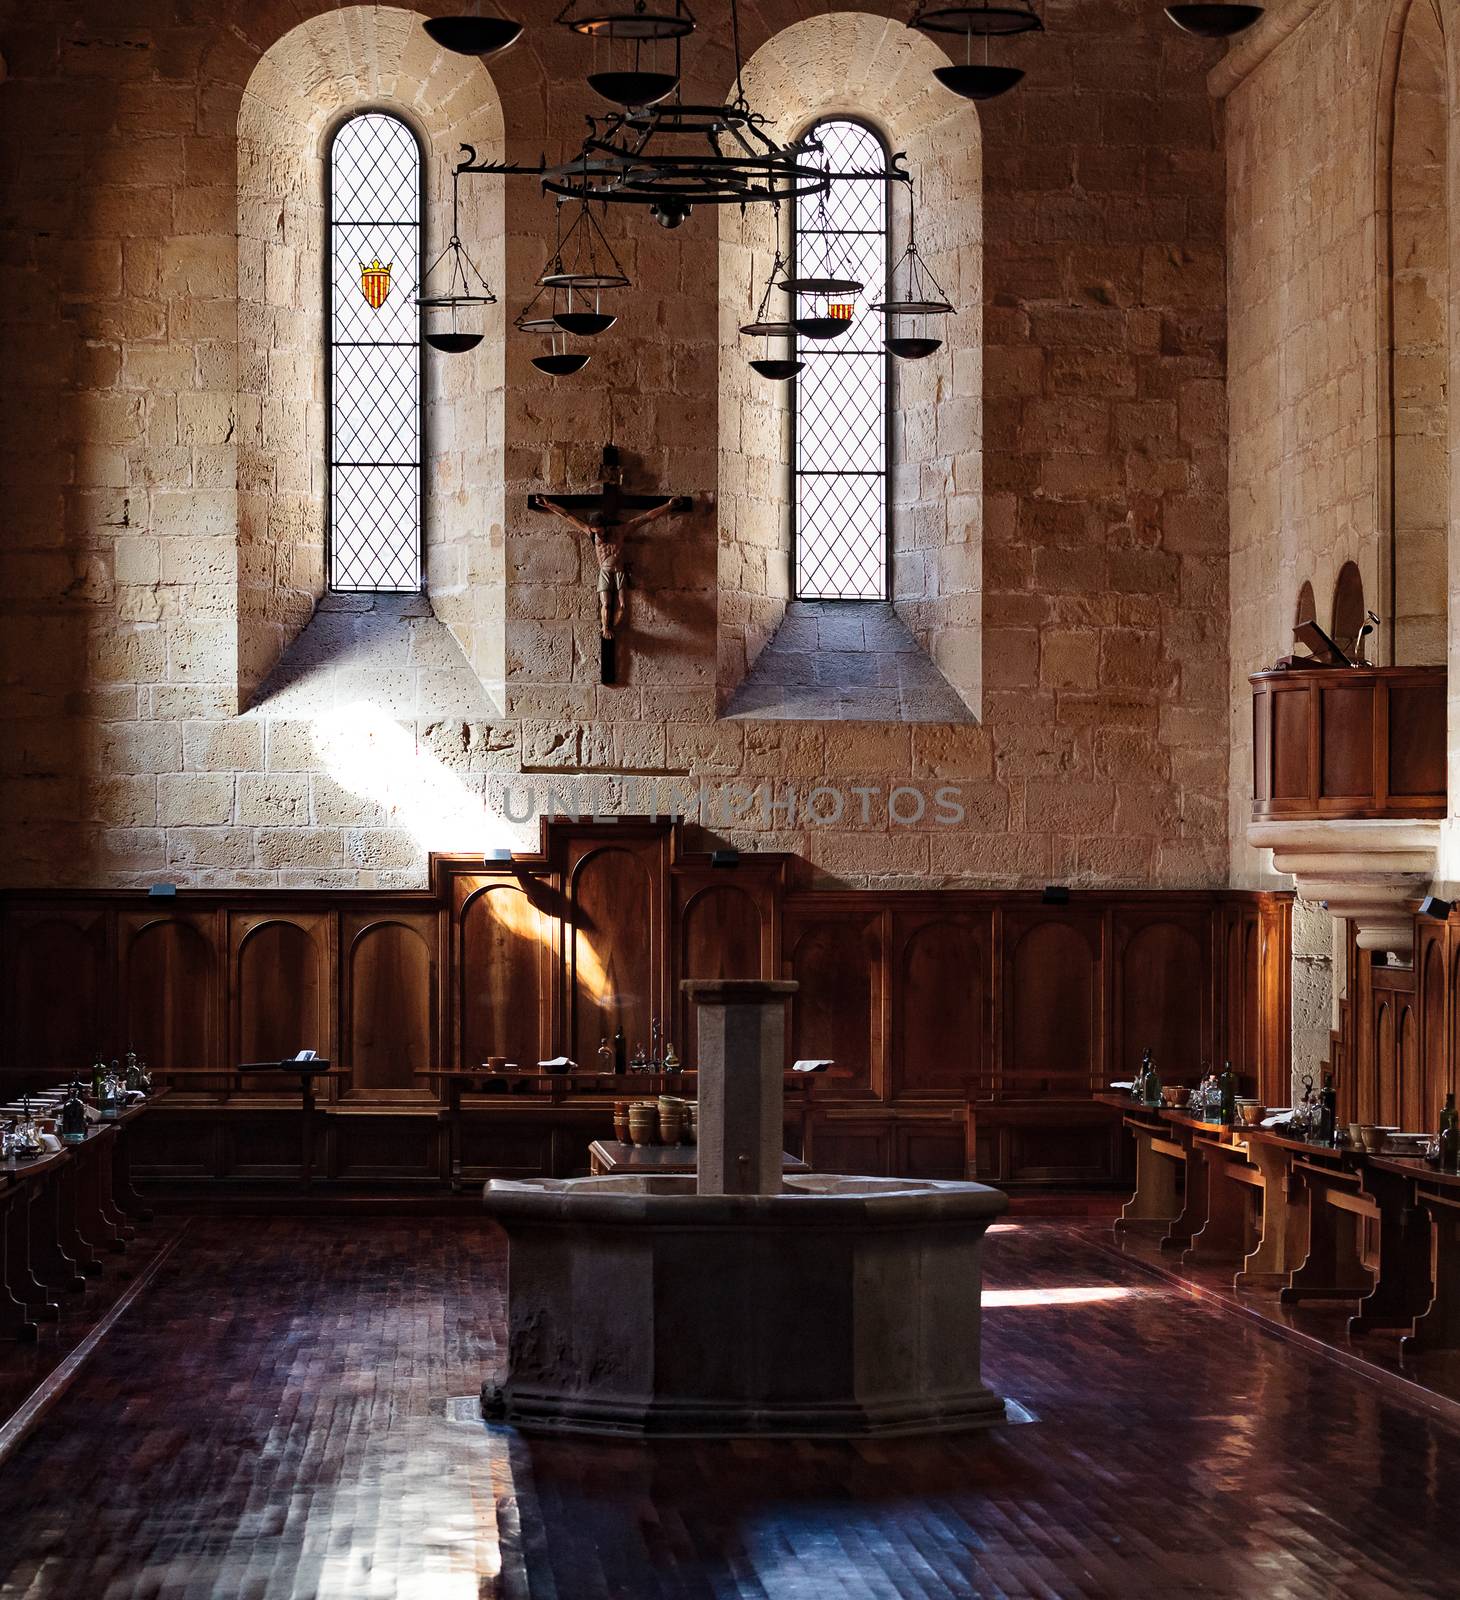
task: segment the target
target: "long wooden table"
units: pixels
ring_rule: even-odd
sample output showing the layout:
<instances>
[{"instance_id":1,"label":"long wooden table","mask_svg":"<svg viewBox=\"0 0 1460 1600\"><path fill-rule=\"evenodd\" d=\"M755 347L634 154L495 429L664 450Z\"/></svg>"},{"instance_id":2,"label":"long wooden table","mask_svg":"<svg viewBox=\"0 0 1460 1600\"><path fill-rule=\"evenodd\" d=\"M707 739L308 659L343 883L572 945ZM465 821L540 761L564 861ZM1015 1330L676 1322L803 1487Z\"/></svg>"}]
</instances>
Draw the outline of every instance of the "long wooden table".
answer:
<instances>
[{"instance_id":1,"label":"long wooden table","mask_svg":"<svg viewBox=\"0 0 1460 1600\"><path fill-rule=\"evenodd\" d=\"M128 1130L166 1090L158 1090L151 1100L130 1104L115 1119L90 1123L83 1142L27 1160L10 1159L0 1162L0 1339L35 1340L41 1322L59 1320L66 1297L83 1293L87 1279L101 1274L106 1255L124 1252L144 1217L136 1204L126 1152ZM46 1115L43 1095L31 1097L39 1114ZM15 1107L0 1107L0 1116L14 1116Z\"/></svg>"},{"instance_id":2,"label":"long wooden table","mask_svg":"<svg viewBox=\"0 0 1460 1600\"><path fill-rule=\"evenodd\" d=\"M1394 1273L1404 1269L1396 1238L1405 1201L1399 1191L1369 1180L1378 1159L1349 1146L1327 1146L1296 1140L1273 1130L1202 1123L1178 1111L1136 1105L1114 1094L1097 1097L1122 1109L1124 1123L1136 1141L1137 1188L1114 1227L1157 1233L1162 1248L1179 1251L1183 1264L1232 1263L1236 1288L1276 1289L1282 1302L1370 1297L1384 1275L1365 1243L1366 1235L1378 1235L1380 1253L1388 1246ZM1353 1331L1384 1325L1360 1315ZM1420 1162L1406 1164L1431 1171Z\"/></svg>"}]
</instances>

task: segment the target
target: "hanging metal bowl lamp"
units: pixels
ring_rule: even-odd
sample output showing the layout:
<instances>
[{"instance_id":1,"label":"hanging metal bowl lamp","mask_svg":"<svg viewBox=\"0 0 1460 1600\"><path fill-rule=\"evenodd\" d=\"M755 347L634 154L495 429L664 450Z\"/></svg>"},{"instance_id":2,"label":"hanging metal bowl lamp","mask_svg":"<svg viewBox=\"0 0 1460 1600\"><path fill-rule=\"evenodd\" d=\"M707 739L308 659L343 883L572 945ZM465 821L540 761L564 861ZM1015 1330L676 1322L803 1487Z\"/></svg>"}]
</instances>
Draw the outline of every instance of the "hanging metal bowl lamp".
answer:
<instances>
[{"instance_id":1,"label":"hanging metal bowl lamp","mask_svg":"<svg viewBox=\"0 0 1460 1600\"><path fill-rule=\"evenodd\" d=\"M1043 22L1033 9L1032 0L1006 0L1002 3L946 5L934 0L917 0L907 26L920 31L964 36L965 62L934 68L933 75L940 83L961 97L982 102L999 97L1016 86L1025 76L1023 69L993 64L989 59L989 40L1043 31ZM974 39L982 39L982 62L973 61Z\"/></svg>"},{"instance_id":2,"label":"hanging metal bowl lamp","mask_svg":"<svg viewBox=\"0 0 1460 1600\"><path fill-rule=\"evenodd\" d=\"M1206 39L1223 39L1232 37L1254 25L1265 12L1260 5L1211 3L1207 4L1179 4L1165 8L1165 15L1180 29L1195 36Z\"/></svg>"},{"instance_id":3,"label":"hanging metal bowl lamp","mask_svg":"<svg viewBox=\"0 0 1460 1600\"><path fill-rule=\"evenodd\" d=\"M499 54L515 43L522 33L523 25L510 19L473 15L449 15L425 19L423 26L429 37L443 48L457 54L483 57Z\"/></svg>"},{"instance_id":4,"label":"hanging metal bowl lamp","mask_svg":"<svg viewBox=\"0 0 1460 1600\"><path fill-rule=\"evenodd\" d=\"M461 243L459 235L459 176L453 173L452 214L452 232L447 244L426 270L415 303L425 312L450 310L450 328L425 329L423 336L428 345L443 353L464 353L481 344L484 331L463 330L459 325L462 312L477 313L497 301L485 277L471 260ZM439 274L443 263L450 263L445 267L443 285L436 293L428 290L432 277Z\"/></svg>"},{"instance_id":5,"label":"hanging metal bowl lamp","mask_svg":"<svg viewBox=\"0 0 1460 1600\"><path fill-rule=\"evenodd\" d=\"M820 265L821 271L784 275L777 280L781 289L793 297L791 320L796 332L813 340L826 340L840 337L849 331L855 320L857 298L865 287L862 281L846 274L842 245L832 243L840 237L832 228L826 213L824 191L818 199L814 227L809 230L810 237L821 240L819 263L807 262L807 266ZM801 310L800 303L804 298L814 302L810 311Z\"/></svg>"},{"instance_id":6,"label":"hanging metal bowl lamp","mask_svg":"<svg viewBox=\"0 0 1460 1600\"><path fill-rule=\"evenodd\" d=\"M587 353L567 350L565 342L565 331L551 311L538 309L545 295L550 297L549 305L558 298L556 291L540 288L537 295L514 320L514 325L520 332L546 337L549 343L546 350L530 359L537 369L553 376L571 376L586 366L591 356Z\"/></svg>"},{"instance_id":7,"label":"hanging metal bowl lamp","mask_svg":"<svg viewBox=\"0 0 1460 1600\"><path fill-rule=\"evenodd\" d=\"M621 9L607 10L590 5L587 12L578 15L579 0L568 0L554 21L594 42L594 68L586 77L591 88L606 100L629 109L643 109L663 101L678 88L680 80L680 42L696 28L696 20L682 0L655 11L643 0ZM600 51L606 55L607 65L600 66Z\"/></svg>"},{"instance_id":8,"label":"hanging metal bowl lamp","mask_svg":"<svg viewBox=\"0 0 1460 1600\"><path fill-rule=\"evenodd\" d=\"M771 292L780 285L787 265L778 247L752 322L739 326L741 335L760 338L764 341L762 357L749 359L748 364L756 373L773 381L785 381L802 370L804 362L793 357L773 357L770 352L772 339L792 337L795 330L789 320L769 318L768 314Z\"/></svg>"},{"instance_id":9,"label":"hanging metal bowl lamp","mask_svg":"<svg viewBox=\"0 0 1460 1600\"><path fill-rule=\"evenodd\" d=\"M904 360L923 360L941 348L944 340L929 333L928 319L945 317L956 310L922 256L916 241L915 207L910 215L908 245L888 275L889 298L873 306L873 310L882 313L890 328L884 341L890 353ZM910 332L902 326L907 322L914 324Z\"/></svg>"}]
</instances>

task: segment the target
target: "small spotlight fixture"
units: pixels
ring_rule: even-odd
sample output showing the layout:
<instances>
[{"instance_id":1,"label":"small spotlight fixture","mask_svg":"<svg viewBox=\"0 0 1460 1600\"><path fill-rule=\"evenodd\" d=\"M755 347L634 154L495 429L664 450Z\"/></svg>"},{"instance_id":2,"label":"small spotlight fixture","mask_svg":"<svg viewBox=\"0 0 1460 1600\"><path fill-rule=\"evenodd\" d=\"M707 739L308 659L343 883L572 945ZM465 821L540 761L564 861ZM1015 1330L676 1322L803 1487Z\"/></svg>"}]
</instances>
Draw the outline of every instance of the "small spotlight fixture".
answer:
<instances>
[{"instance_id":1,"label":"small spotlight fixture","mask_svg":"<svg viewBox=\"0 0 1460 1600\"><path fill-rule=\"evenodd\" d=\"M740 852L733 848L723 848L711 851L710 862L711 866L717 868L733 868L738 866L740 862Z\"/></svg>"},{"instance_id":2,"label":"small spotlight fixture","mask_svg":"<svg viewBox=\"0 0 1460 1600\"><path fill-rule=\"evenodd\" d=\"M1067 905L1070 900L1070 891L1067 886L1059 885L1046 885L1042 892L1042 903L1048 905Z\"/></svg>"},{"instance_id":3,"label":"small spotlight fixture","mask_svg":"<svg viewBox=\"0 0 1460 1600\"><path fill-rule=\"evenodd\" d=\"M1427 895L1419 906L1418 915L1425 918L1442 922L1448 919L1454 903L1434 895Z\"/></svg>"}]
</instances>

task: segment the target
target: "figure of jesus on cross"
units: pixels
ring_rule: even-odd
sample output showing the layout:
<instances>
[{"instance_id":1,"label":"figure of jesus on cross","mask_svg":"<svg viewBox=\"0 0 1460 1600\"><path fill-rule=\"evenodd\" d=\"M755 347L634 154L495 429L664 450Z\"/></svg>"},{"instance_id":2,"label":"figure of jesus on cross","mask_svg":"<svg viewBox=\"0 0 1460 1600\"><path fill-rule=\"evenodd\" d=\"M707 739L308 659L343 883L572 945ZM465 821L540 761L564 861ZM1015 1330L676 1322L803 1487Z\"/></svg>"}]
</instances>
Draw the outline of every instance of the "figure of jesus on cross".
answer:
<instances>
[{"instance_id":1,"label":"figure of jesus on cross","mask_svg":"<svg viewBox=\"0 0 1460 1600\"><path fill-rule=\"evenodd\" d=\"M603 458L604 481L600 488L592 494L529 495L528 509L554 515L591 538L598 569L597 588L601 650L601 682L615 682L614 639L623 620L629 571L625 561L625 540L638 530L666 516L684 514L694 509L692 496L656 497L625 493L621 487L621 470L616 447L606 446Z\"/></svg>"}]
</instances>

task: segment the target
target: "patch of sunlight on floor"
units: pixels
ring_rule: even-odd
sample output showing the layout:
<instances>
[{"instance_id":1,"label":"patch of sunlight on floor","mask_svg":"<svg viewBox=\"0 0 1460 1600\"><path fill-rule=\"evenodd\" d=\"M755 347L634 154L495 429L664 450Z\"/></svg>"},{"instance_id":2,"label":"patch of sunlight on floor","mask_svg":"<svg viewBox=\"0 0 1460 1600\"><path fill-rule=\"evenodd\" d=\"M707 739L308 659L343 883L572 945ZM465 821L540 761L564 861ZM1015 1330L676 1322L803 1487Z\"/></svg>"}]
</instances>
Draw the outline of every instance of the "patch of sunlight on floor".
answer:
<instances>
[{"instance_id":1,"label":"patch of sunlight on floor","mask_svg":"<svg viewBox=\"0 0 1460 1600\"><path fill-rule=\"evenodd\" d=\"M1143 1291L1119 1286L1077 1286L1039 1289L983 1290L982 1305L986 1309L1082 1304L1118 1300L1139 1295Z\"/></svg>"}]
</instances>

